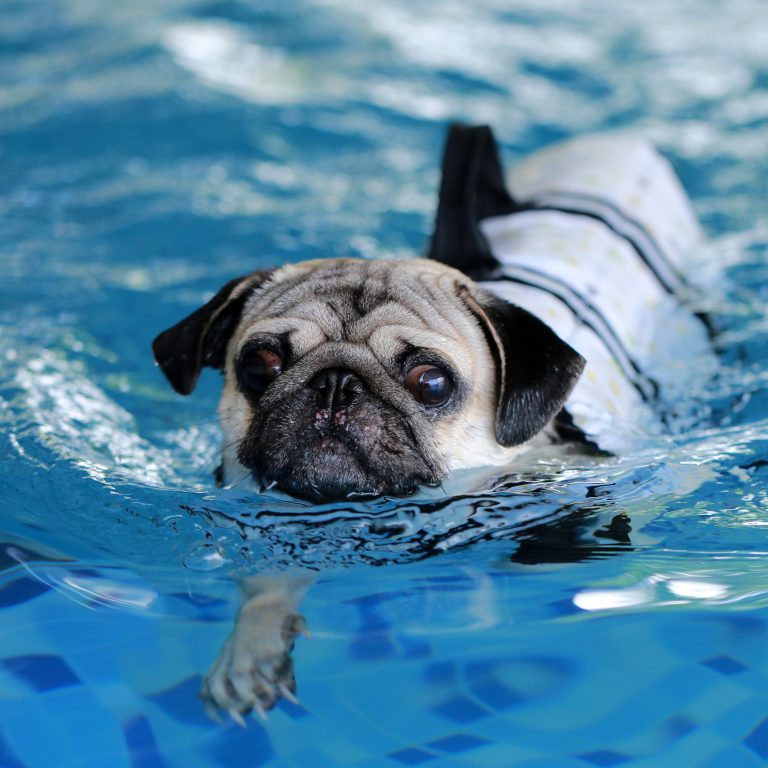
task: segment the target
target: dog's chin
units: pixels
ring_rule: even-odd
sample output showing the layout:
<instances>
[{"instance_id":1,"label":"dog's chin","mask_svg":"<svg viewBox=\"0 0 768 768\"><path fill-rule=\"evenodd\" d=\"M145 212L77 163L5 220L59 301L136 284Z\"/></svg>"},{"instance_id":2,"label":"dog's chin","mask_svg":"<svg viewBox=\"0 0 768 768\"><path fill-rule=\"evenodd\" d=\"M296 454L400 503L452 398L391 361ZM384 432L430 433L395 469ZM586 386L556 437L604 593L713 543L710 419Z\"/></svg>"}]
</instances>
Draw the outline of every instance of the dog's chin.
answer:
<instances>
[{"instance_id":1,"label":"dog's chin","mask_svg":"<svg viewBox=\"0 0 768 768\"><path fill-rule=\"evenodd\" d=\"M317 502L337 501L386 495L405 496L414 494L421 485L435 485L439 479L418 461L414 469L397 471L386 467L376 467L374 462L355 446L350 446L341 439L325 436L311 446L282 457L280 462L267 460L253 471L254 477L267 487L275 487L293 496Z\"/></svg>"},{"instance_id":2,"label":"dog's chin","mask_svg":"<svg viewBox=\"0 0 768 768\"><path fill-rule=\"evenodd\" d=\"M238 449L237 460L265 487L276 487L291 495L315 501L331 501L386 495L404 496L412 494L422 485L435 485L442 477L440 464L425 454L410 426L393 407L366 390L358 394L354 403L331 412L318 404L318 395L308 388L295 397L286 399L255 417Z\"/></svg>"}]
</instances>

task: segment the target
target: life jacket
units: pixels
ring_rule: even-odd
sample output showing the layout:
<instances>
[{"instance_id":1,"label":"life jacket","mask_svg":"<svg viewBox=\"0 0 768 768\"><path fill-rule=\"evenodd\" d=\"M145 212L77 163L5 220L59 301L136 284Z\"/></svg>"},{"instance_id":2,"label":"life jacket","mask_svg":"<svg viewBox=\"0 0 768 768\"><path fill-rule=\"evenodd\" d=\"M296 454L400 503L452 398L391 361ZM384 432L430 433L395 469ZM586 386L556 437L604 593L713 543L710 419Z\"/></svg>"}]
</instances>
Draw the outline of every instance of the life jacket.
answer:
<instances>
[{"instance_id":1,"label":"life jacket","mask_svg":"<svg viewBox=\"0 0 768 768\"><path fill-rule=\"evenodd\" d=\"M438 211L429 256L464 272L489 291L537 316L586 359L586 368L552 427L560 436L578 440L611 452L624 452L631 440L661 431L685 395L692 375L707 375L714 363L706 318L696 315L687 304L693 289L686 272L686 256L703 235L688 198L668 161L648 142L624 135L588 135L541 150L514 167L505 181L494 138L489 128L453 125L449 133L443 159ZM703 369L692 372L692 361Z\"/></svg>"}]
</instances>

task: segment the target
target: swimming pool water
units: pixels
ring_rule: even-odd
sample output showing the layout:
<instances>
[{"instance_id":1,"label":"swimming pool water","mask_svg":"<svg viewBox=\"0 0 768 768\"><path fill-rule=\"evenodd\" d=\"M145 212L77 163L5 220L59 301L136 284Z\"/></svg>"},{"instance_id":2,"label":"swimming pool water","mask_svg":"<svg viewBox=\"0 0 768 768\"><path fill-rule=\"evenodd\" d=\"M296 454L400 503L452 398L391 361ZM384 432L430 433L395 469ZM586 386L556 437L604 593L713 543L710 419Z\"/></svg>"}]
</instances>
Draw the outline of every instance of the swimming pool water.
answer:
<instances>
[{"instance_id":1,"label":"swimming pool water","mask_svg":"<svg viewBox=\"0 0 768 768\"><path fill-rule=\"evenodd\" d=\"M758 766L768 760L768 392L766 385L768 269L768 26L759 0L611 3L606 0L484 0L475 3L200 0L7 0L0 5L0 300L0 767L213 766ZM713 286L704 304L718 323L722 370L713 383L690 376L695 418L671 436L649 437L635 454L608 461L542 455L536 477L506 477L478 492L479 476L415 498L315 507L243 488L215 489L217 376L209 371L189 400L173 395L149 356L152 337L196 307L227 279L262 266L320 256L404 257L424 251L431 225L445 124L454 119L494 125L507 163L555 140L593 130L631 129L656 141L676 166L710 238L694 260ZM239 575L299 562L319 574L302 605L312 637L299 639L293 657L301 706L282 701L265 725L254 718L246 729L208 719L196 694L237 613Z\"/></svg>"}]
</instances>

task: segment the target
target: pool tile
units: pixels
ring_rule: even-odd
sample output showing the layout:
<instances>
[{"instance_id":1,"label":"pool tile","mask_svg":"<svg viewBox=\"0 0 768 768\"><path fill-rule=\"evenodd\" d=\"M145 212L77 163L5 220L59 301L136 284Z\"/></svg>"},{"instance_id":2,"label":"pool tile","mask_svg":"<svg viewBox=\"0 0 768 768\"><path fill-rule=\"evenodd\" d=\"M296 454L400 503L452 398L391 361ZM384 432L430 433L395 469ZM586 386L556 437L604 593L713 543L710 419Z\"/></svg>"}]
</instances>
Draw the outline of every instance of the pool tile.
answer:
<instances>
[{"instance_id":1,"label":"pool tile","mask_svg":"<svg viewBox=\"0 0 768 768\"><path fill-rule=\"evenodd\" d=\"M392 591L360 595L344 600L344 604L357 606L361 612L365 613L374 610L383 603L393 600L402 599L404 595L400 592Z\"/></svg>"},{"instance_id":2,"label":"pool tile","mask_svg":"<svg viewBox=\"0 0 768 768\"><path fill-rule=\"evenodd\" d=\"M0 609L20 604L29 601L50 590L49 586L38 580L26 576L22 576L11 581L5 586L0 589Z\"/></svg>"},{"instance_id":3,"label":"pool tile","mask_svg":"<svg viewBox=\"0 0 768 768\"><path fill-rule=\"evenodd\" d=\"M728 624L734 635L744 638L760 638L764 636L768 630L768 623L761 617L754 615L738 615L728 614L722 617L722 621Z\"/></svg>"},{"instance_id":4,"label":"pool tile","mask_svg":"<svg viewBox=\"0 0 768 768\"><path fill-rule=\"evenodd\" d=\"M231 619L230 603L226 600L220 598L203 595L180 593L174 593L168 596L168 604L173 612L183 616L188 616L198 623L216 623L220 622L229 623Z\"/></svg>"},{"instance_id":5,"label":"pool tile","mask_svg":"<svg viewBox=\"0 0 768 768\"><path fill-rule=\"evenodd\" d=\"M220 729L220 734L206 750L215 763L223 768L255 768L269 763L275 755L268 732L261 724L250 718L245 729L231 722Z\"/></svg>"},{"instance_id":6,"label":"pool tile","mask_svg":"<svg viewBox=\"0 0 768 768\"><path fill-rule=\"evenodd\" d=\"M167 768L167 764L157 746L150 722L145 716L139 716L125 724L123 728L132 768Z\"/></svg>"},{"instance_id":7,"label":"pool tile","mask_svg":"<svg viewBox=\"0 0 768 768\"><path fill-rule=\"evenodd\" d=\"M469 734L459 733L428 742L425 746L443 752L454 754L466 752L472 750L490 743L487 739Z\"/></svg>"},{"instance_id":8,"label":"pool tile","mask_svg":"<svg viewBox=\"0 0 768 768\"><path fill-rule=\"evenodd\" d=\"M392 760L408 766L415 765L420 765L436 759L435 755L420 749L414 748L407 748L393 753L389 753L388 757Z\"/></svg>"},{"instance_id":9,"label":"pool tile","mask_svg":"<svg viewBox=\"0 0 768 768\"><path fill-rule=\"evenodd\" d=\"M3 541L0 545L0 572L16 567L21 562L44 561L52 561L65 562L64 558L43 555L27 547Z\"/></svg>"},{"instance_id":10,"label":"pool tile","mask_svg":"<svg viewBox=\"0 0 768 768\"><path fill-rule=\"evenodd\" d=\"M396 649L388 630L380 630L364 631L357 635L350 643L347 649L348 655L356 661L372 661L394 656Z\"/></svg>"},{"instance_id":11,"label":"pool tile","mask_svg":"<svg viewBox=\"0 0 768 768\"><path fill-rule=\"evenodd\" d=\"M29 655L6 658L0 662L7 670L39 692L47 691L68 686L78 685L82 682L63 658L57 655L33 654Z\"/></svg>"},{"instance_id":12,"label":"pool tile","mask_svg":"<svg viewBox=\"0 0 768 768\"><path fill-rule=\"evenodd\" d=\"M176 721L190 725L204 726L211 727L213 723L206 715L202 704L198 696L202 683L202 677L198 675L188 678L169 688L145 697L157 704L162 710Z\"/></svg>"},{"instance_id":13,"label":"pool tile","mask_svg":"<svg viewBox=\"0 0 768 768\"><path fill-rule=\"evenodd\" d=\"M0 734L0 765L3 768L25 768L24 764L15 756L10 747L5 741L1 731Z\"/></svg>"},{"instance_id":14,"label":"pool tile","mask_svg":"<svg viewBox=\"0 0 768 768\"><path fill-rule=\"evenodd\" d=\"M465 672L468 683L472 691L477 698L489 707L496 710L504 710L520 704L525 700L522 695L505 684L499 677L499 672L496 665L492 662L483 662L469 665Z\"/></svg>"},{"instance_id":15,"label":"pool tile","mask_svg":"<svg viewBox=\"0 0 768 768\"><path fill-rule=\"evenodd\" d=\"M450 698L446 699L436 706L432 707L432 711L454 722L462 724L470 723L486 717L490 714L486 709L480 706L467 697L460 695Z\"/></svg>"},{"instance_id":16,"label":"pool tile","mask_svg":"<svg viewBox=\"0 0 768 768\"><path fill-rule=\"evenodd\" d=\"M611 766L619 765L631 759L630 756L610 750L598 750L592 752L580 754L575 756L584 761L599 768L608 768Z\"/></svg>"},{"instance_id":17,"label":"pool tile","mask_svg":"<svg viewBox=\"0 0 768 768\"><path fill-rule=\"evenodd\" d=\"M666 720L662 725L662 729L668 740L675 741L683 737L698 728L697 724L685 716L679 715L674 715Z\"/></svg>"},{"instance_id":18,"label":"pool tile","mask_svg":"<svg viewBox=\"0 0 768 768\"><path fill-rule=\"evenodd\" d=\"M401 635L397 637L397 643L402 651L402 655L408 659L421 659L429 657L432 652L432 646L427 642L419 639L415 639Z\"/></svg>"},{"instance_id":19,"label":"pool tile","mask_svg":"<svg viewBox=\"0 0 768 768\"><path fill-rule=\"evenodd\" d=\"M229 605L228 601L221 598L200 594L191 594L184 592L175 592L168 595L169 598L175 599L190 605L197 609L210 608L225 608Z\"/></svg>"},{"instance_id":20,"label":"pool tile","mask_svg":"<svg viewBox=\"0 0 768 768\"><path fill-rule=\"evenodd\" d=\"M747 666L729 656L723 655L713 657L701 662L701 664L723 675L733 675L750 669Z\"/></svg>"},{"instance_id":21,"label":"pool tile","mask_svg":"<svg viewBox=\"0 0 768 768\"><path fill-rule=\"evenodd\" d=\"M106 765L109 755L109 765L118 768L127 768L130 764L123 730L112 709L101 702L87 686L66 686L31 695L17 701L4 720L7 741L18 758L32 768L56 768L60 765L83 767Z\"/></svg>"},{"instance_id":22,"label":"pool tile","mask_svg":"<svg viewBox=\"0 0 768 768\"><path fill-rule=\"evenodd\" d=\"M573 601L573 599L563 599L561 600L553 601L546 604L549 614L555 617L561 617L584 613L584 610L578 607Z\"/></svg>"},{"instance_id":23,"label":"pool tile","mask_svg":"<svg viewBox=\"0 0 768 768\"><path fill-rule=\"evenodd\" d=\"M104 578L104 574L97 570L90 568L74 568L67 571L70 575L78 578L91 579L99 579Z\"/></svg>"},{"instance_id":24,"label":"pool tile","mask_svg":"<svg viewBox=\"0 0 768 768\"><path fill-rule=\"evenodd\" d=\"M757 725L747 737L743 739L743 744L764 760L768 760L768 716Z\"/></svg>"},{"instance_id":25,"label":"pool tile","mask_svg":"<svg viewBox=\"0 0 768 768\"><path fill-rule=\"evenodd\" d=\"M428 664L424 670L424 677L427 683L433 684L440 683L452 683L456 681L458 673L458 667L456 663L451 660L446 662L437 662Z\"/></svg>"},{"instance_id":26,"label":"pool tile","mask_svg":"<svg viewBox=\"0 0 768 768\"><path fill-rule=\"evenodd\" d=\"M280 710L293 720L300 720L311 716L311 713L303 706L301 704L297 705L285 699L280 699L275 708Z\"/></svg>"},{"instance_id":27,"label":"pool tile","mask_svg":"<svg viewBox=\"0 0 768 768\"><path fill-rule=\"evenodd\" d=\"M697 763L702 768L758 768L765 765L765 761L759 758L754 754L743 747L739 745L732 745L713 755L707 762Z\"/></svg>"},{"instance_id":28,"label":"pool tile","mask_svg":"<svg viewBox=\"0 0 768 768\"><path fill-rule=\"evenodd\" d=\"M347 650L348 655L356 660L365 661L380 659L395 655L396 647L392 637L392 629L389 620L379 612L380 603L392 596L388 595L373 595L366 598L357 598L350 601L358 610L360 624L356 634L349 644Z\"/></svg>"}]
</instances>

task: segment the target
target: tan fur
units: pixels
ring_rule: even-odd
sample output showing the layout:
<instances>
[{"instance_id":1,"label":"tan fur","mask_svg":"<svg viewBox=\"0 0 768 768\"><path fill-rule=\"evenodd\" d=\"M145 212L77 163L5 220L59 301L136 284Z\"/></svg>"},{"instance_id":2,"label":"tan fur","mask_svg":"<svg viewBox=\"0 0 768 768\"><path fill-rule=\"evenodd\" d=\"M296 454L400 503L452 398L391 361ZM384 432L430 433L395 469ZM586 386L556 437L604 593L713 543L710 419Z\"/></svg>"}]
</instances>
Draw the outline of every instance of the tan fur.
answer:
<instances>
[{"instance_id":1,"label":"tan fur","mask_svg":"<svg viewBox=\"0 0 768 768\"><path fill-rule=\"evenodd\" d=\"M237 460L237 444L244 438L249 422L249 406L235 383L234 362L244 345L257 333L288 334L295 357L294 368L319 361L329 366L338 354L355 354L373 368L387 366L403 343L436 351L462 372L471 390L463 408L449 417L434 420L430 427L432 447L446 472L478 466L505 464L525 447L504 448L497 442L494 429L497 393L497 371L482 328L456 292L459 286L473 292L474 284L460 272L430 260L368 261L349 259L315 260L280 268L248 300L240 322L228 346L225 370L225 385L219 409L224 435L223 468L226 483L236 482L249 473ZM333 305L340 288L360 286L372 296L385 291L389 298L364 315L344 317L348 308Z\"/></svg>"}]
</instances>

